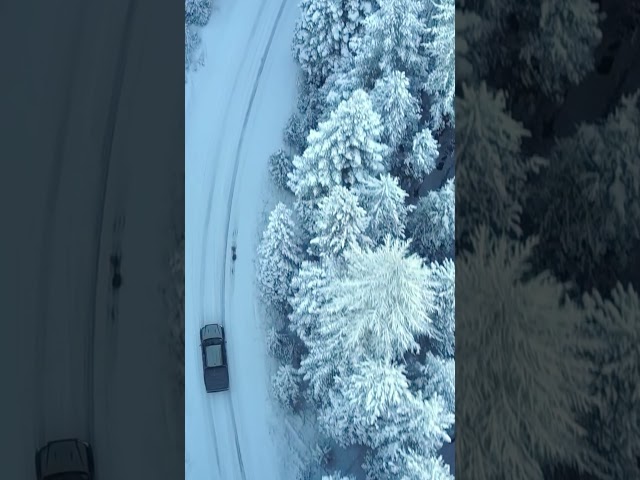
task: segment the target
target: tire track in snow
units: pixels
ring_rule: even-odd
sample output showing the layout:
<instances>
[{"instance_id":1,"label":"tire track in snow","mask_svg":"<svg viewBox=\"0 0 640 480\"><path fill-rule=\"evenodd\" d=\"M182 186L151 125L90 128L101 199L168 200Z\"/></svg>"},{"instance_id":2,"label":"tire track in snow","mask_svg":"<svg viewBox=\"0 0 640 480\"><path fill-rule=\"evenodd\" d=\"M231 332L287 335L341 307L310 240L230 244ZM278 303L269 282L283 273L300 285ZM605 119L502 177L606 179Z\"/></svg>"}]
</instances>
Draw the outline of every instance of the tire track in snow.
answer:
<instances>
[{"instance_id":1,"label":"tire track in snow","mask_svg":"<svg viewBox=\"0 0 640 480\"><path fill-rule=\"evenodd\" d=\"M68 86L62 95L64 99L60 125L55 141L53 157L53 165L46 197L47 210L45 214L44 226L42 238L40 275L36 289L37 309L36 307L35 358L36 373L34 377L36 382L36 392L38 411L36 430L35 434L40 445L44 444L47 440L45 435L44 384L46 367L45 362L45 343L47 331L48 302L50 290L49 285L52 256L52 240L57 210L65 147L70 122L71 102L75 75L78 69L79 52L83 21L78 21L73 43L73 51L69 67L64 70L70 72ZM83 17L84 11L80 11L79 16Z\"/></svg>"},{"instance_id":2,"label":"tire track in snow","mask_svg":"<svg viewBox=\"0 0 640 480\"><path fill-rule=\"evenodd\" d=\"M282 0L261 59L259 68L254 82L249 101L244 117L240 135L237 145L231 182L227 203L227 208L224 234L225 238L222 254L222 258L227 258L231 213L241 150L248 123L259 84L274 36L286 5L287 0ZM229 405L234 433L234 437L237 455L242 479L246 480L246 478L239 440L236 419L230 395L229 398ZM225 261L222 276L222 282L220 292L220 302L223 322L225 318L226 279L227 261Z\"/></svg>"},{"instance_id":3,"label":"tire track in snow","mask_svg":"<svg viewBox=\"0 0 640 480\"><path fill-rule=\"evenodd\" d=\"M206 265L209 265L206 261L207 246L209 245L209 235L212 212L214 192L213 187L209 193L205 217L205 228L203 238L202 251L204 255L201 269L200 288L200 296L203 306L202 311L204 312ZM232 91L228 97L223 116L225 120L228 116L235 91L238 84L238 80L243 69L247 57L244 56L237 71L234 79ZM257 29L258 23L267 2L264 0L261 3L253 24L247 45L251 43ZM220 152L222 140L225 135L220 135L218 142L216 146L214 162L215 162ZM224 315L221 321L224 327Z\"/></svg>"},{"instance_id":4,"label":"tire track in snow","mask_svg":"<svg viewBox=\"0 0 640 480\"><path fill-rule=\"evenodd\" d=\"M130 42L132 25L137 1L130 0L126 10L124 30L118 52L118 57L109 107L101 154L101 163L103 167L100 185L101 190L96 234L97 240L96 256L91 284L91 304L92 320L89 327L87 346L87 377L88 421L87 425L89 438L93 441L94 425L94 404L93 400L94 386L94 350L97 288L99 283L98 279L102 245L102 232L104 228L104 221L107 197L107 188L110 176L113 142L121 95L128 48Z\"/></svg>"}]
</instances>

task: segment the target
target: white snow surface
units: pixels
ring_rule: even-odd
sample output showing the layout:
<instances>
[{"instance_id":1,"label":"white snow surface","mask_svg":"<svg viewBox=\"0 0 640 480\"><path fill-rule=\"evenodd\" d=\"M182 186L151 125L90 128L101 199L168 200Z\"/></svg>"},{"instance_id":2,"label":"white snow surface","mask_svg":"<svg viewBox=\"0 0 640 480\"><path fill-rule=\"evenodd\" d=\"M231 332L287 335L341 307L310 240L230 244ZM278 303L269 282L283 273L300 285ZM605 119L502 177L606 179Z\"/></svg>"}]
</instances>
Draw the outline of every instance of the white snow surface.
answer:
<instances>
[{"instance_id":1,"label":"white snow surface","mask_svg":"<svg viewBox=\"0 0 640 480\"><path fill-rule=\"evenodd\" d=\"M210 21L202 31L205 65L188 76L185 93L185 478L194 480L277 479L289 478L286 467L288 453L277 418L281 416L270 397L271 360L267 355L265 343L265 323L255 287L255 258L264 207L269 198L268 156L282 145L282 130L296 103L296 69L290 48L298 9L296 0L218 0ZM231 389L227 392L207 394L204 387L198 329L206 323L219 323L225 326ZM231 261L231 245L237 246L237 260Z\"/></svg>"}]
</instances>

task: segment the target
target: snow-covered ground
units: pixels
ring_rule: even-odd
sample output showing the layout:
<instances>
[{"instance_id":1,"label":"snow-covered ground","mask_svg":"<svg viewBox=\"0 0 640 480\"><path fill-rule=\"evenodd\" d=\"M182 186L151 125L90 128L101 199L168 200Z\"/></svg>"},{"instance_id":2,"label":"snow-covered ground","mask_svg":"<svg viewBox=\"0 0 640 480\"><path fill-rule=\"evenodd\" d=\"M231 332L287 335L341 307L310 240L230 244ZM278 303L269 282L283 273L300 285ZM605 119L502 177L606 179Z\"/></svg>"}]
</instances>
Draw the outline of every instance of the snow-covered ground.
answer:
<instances>
[{"instance_id":1,"label":"snow-covered ground","mask_svg":"<svg viewBox=\"0 0 640 480\"><path fill-rule=\"evenodd\" d=\"M296 69L290 47L298 11L296 0L218 0L209 24L202 31L205 65L188 77L185 98L185 289L185 478L196 480L273 479L291 478L286 469L288 447L284 444L279 416L270 398L270 361L265 348L265 323L255 289L255 255L262 216L270 187L267 171L267 157L281 145L282 130L296 103ZM225 325L230 373L230 391L209 395L204 390L198 333L201 325L215 322ZM237 261L231 261L231 245L237 246Z\"/></svg>"}]
</instances>

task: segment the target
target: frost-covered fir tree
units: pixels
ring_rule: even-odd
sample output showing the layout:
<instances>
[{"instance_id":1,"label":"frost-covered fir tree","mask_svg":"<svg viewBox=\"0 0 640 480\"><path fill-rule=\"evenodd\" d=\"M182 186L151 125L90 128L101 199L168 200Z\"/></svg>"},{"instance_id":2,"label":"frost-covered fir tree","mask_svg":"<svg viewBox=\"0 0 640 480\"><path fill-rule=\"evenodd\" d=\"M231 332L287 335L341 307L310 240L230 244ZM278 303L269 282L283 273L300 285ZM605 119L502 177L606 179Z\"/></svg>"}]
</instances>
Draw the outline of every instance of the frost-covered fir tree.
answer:
<instances>
[{"instance_id":1,"label":"frost-covered fir tree","mask_svg":"<svg viewBox=\"0 0 640 480\"><path fill-rule=\"evenodd\" d=\"M306 149L306 138L305 123L298 112L294 112L288 120L284 130L284 140L288 146L290 146L295 154L300 154Z\"/></svg>"},{"instance_id":2,"label":"frost-covered fir tree","mask_svg":"<svg viewBox=\"0 0 640 480\"><path fill-rule=\"evenodd\" d=\"M427 280L426 287L431 296L430 308L428 314L434 325L434 336L431 340L434 350L444 357L453 357L455 352L455 263L450 259L445 259L442 263L434 262L427 266Z\"/></svg>"},{"instance_id":3,"label":"frost-covered fir tree","mask_svg":"<svg viewBox=\"0 0 640 480\"><path fill-rule=\"evenodd\" d=\"M318 214L316 218L315 229L316 236L310 242L309 252L316 256L333 258L342 256L348 249L364 247L370 244L370 240L365 233L368 221L366 211L358 205L358 197L346 188L341 186L336 186L330 191L329 195L320 201Z\"/></svg>"},{"instance_id":4,"label":"frost-covered fir tree","mask_svg":"<svg viewBox=\"0 0 640 480\"><path fill-rule=\"evenodd\" d=\"M367 357L390 360L401 358L408 351L418 352L417 336L431 334L431 322L427 315L429 296L424 287L427 273L420 258L409 254L407 242L388 238L386 242L374 250L360 249L350 251L345 255L346 265L344 274L329 284L325 290L329 301L324 307L319 331L341 344L343 354L355 358Z\"/></svg>"},{"instance_id":5,"label":"frost-covered fir tree","mask_svg":"<svg viewBox=\"0 0 640 480\"><path fill-rule=\"evenodd\" d=\"M425 26L419 17L422 8L418 0L387 0L380 3L380 8L365 19L364 33L358 53L358 61L361 71L367 75L366 85L373 86L373 82L383 74L395 71L403 71L410 79L425 69L425 58L421 51L421 43L425 33Z\"/></svg>"},{"instance_id":6,"label":"frost-covered fir tree","mask_svg":"<svg viewBox=\"0 0 640 480\"><path fill-rule=\"evenodd\" d=\"M364 19L371 11L376 2L367 0L302 0L300 4L301 14L295 28L293 46L293 53L311 82L316 86L320 86L331 72L333 72L343 57L353 54L358 44Z\"/></svg>"},{"instance_id":7,"label":"frost-covered fir tree","mask_svg":"<svg viewBox=\"0 0 640 480\"><path fill-rule=\"evenodd\" d=\"M439 260L452 257L454 252L455 238L455 179L450 179L438 190L429 191L426 197L420 199L415 210L408 216L407 231L413 241L413 248L424 258L430 261Z\"/></svg>"},{"instance_id":8,"label":"frost-covered fir tree","mask_svg":"<svg viewBox=\"0 0 640 480\"><path fill-rule=\"evenodd\" d=\"M454 99L455 95L455 0L439 0L433 2L434 10L431 15L431 24L427 31L428 37L426 48L430 61L426 70L426 78L422 87L430 96L430 128L435 131L441 130L447 124L454 126L455 120Z\"/></svg>"},{"instance_id":9,"label":"frost-covered fir tree","mask_svg":"<svg viewBox=\"0 0 640 480\"><path fill-rule=\"evenodd\" d=\"M357 90L348 100L341 102L336 111L332 112L328 120L319 124L318 130L312 130L307 139L308 146L302 156L296 156L293 161L294 169L289 178L289 185L298 198L309 200L316 199L327 194L332 187L342 185L350 187L384 171L384 161L388 148L380 142L382 127L379 115L374 111L368 94L362 90Z\"/></svg>"},{"instance_id":10,"label":"frost-covered fir tree","mask_svg":"<svg viewBox=\"0 0 640 480\"><path fill-rule=\"evenodd\" d=\"M329 76L324 84L319 90L319 94L323 100L322 107L326 115L335 110L341 102L349 99L354 92L365 87L365 75L360 70L360 66L354 57L344 57L334 72Z\"/></svg>"},{"instance_id":11,"label":"frost-covered fir tree","mask_svg":"<svg viewBox=\"0 0 640 480\"><path fill-rule=\"evenodd\" d=\"M290 211L283 203L279 203L271 213L258 250L258 272L257 272L259 291L264 302L280 310L285 311L287 304L287 298L291 291L290 287L291 281L297 270L302 258L302 251L298 243L295 231L295 226Z\"/></svg>"},{"instance_id":12,"label":"frost-covered fir tree","mask_svg":"<svg viewBox=\"0 0 640 480\"><path fill-rule=\"evenodd\" d=\"M512 118L507 110L504 92L491 92L483 81L479 86L462 85L463 95L455 100L460 113L457 130L465 132L457 146L457 162L459 166L457 177L460 192L458 208L465 213L459 224L458 237L470 235L473 228L480 224L486 224L497 230L507 228L510 233L521 234L520 219L524 200L523 195L525 182L531 174L537 172L540 165L538 161L524 159L521 150L522 140L530 135L523 125Z\"/></svg>"},{"instance_id":13,"label":"frost-covered fir tree","mask_svg":"<svg viewBox=\"0 0 640 480\"><path fill-rule=\"evenodd\" d=\"M284 408L292 410L296 407L300 394L299 381L298 372L290 365L281 365L272 377L272 392L275 398Z\"/></svg>"},{"instance_id":14,"label":"frost-covered fir tree","mask_svg":"<svg viewBox=\"0 0 640 480\"><path fill-rule=\"evenodd\" d=\"M209 21L211 15L213 2L210 0L185 0L185 22L190 25L205 26Z\"/></svg>"},{"instance_id":15,"label":"frost-covered fir tree","mask_svg":"<svg viewBox=\"0 0 640 480\"><path fill-rule=\"evenodd\" d=\"M291 338L287 334L288 332L279 331L273 326L267 330L266 341L267 350L270 355L279 360L286 363L292 361L293 355L294 344Z\"/></svg>"},{"instance_id":16,"label":"frost-covered fir tree","mask_svg":"<svg viewBox=\"0 0 640 480\"><path fill-rule=\"evenodd\" d=\"M412 451L401 451L393 454L392 460L384 456L385 451L368 456L365 465L365 469L367 473L367 480L454 480L454 476L450 473L450 469L440 456L426 455L422 455Z\"/></svg>"},{"instance_id":17,"label":"frost-covered fir tree","mask_svg":"<svg viewBox=\"0 0 640 480\"><path fill-rule=\"evenodd\" d=\"M591 386L597 402L595 420L590 429L590 437L594 446L607 460L604 478L640 478L640 398L640 300L632 285L625 289L619 282L611 293L610 298L603 298L596 290L590 295L585 295L583 300L588 317L588 331L599 347L588 352L594 360L595 372Z\"/></svg>"},{"instance_id":18,"label":"frost-covered fir tree","mask_svg":"<svg viewBox=\"0 0 640 480\"><path fill-rule=\"evenodd\" d=\"M536 210L541 214L534 220L542 224L542 239L544 244L554 245L554 249L545 250L540 254L549 260L549 267L561 275L588 284L593 278L600 277L609 269L614 271L627 266L627 256L640 236L640 206L637 201L640 194L640 143L628 140L640 137L640 92L624 97L616 110L601 124L581 124L573 136L559 140L550 155L550 163L554 167L544 170L539 195L543 200L544 207Z\"/></svg>"},{"instance_id":19,"label":"frost-covered fir tree","mask_svg":"<svg viewBox=\"0 0 640 480\"><path fill-rule=\"evenodd\" d=\"M334 341L330 338L331 330L325 327L338 325L335 319L329 317L325 309L328 300L326 288L340 273L335 265L329 260L325 260L321 263L311 262L304 262L292 283L293 294L290 300L292 311L289 317L291 330L296 333L303 342L309 352L302 358L299 372L308 385L307 390L311 399L319 405L327 401L327 391L333 385L334 377L339 370L346 368L345 357L340 340Z\"/></svg>"},{"instance_id":20,"label":"frost-covered fir tree","mask_svg":"<svg viewBox=\"0 0 640 480\"><path fill-rule=\"evenodd\" d=\"M422 391L426 398L430 398L435 394L440 395L444 402L447 411L453 414L455 413L455 361L453 357L449 358L442 358L427 351L423 364L420 365L420 376L415 383Z\"/></svg>"},{"instance_id":21,"label":"frost-covered fir tree","mask_svg":"<svg viewBox=\"0 0 640 480\"><path fill-rule=\"evenodd\" d=\"M473 469L476 479L515 478L544 479L543 466L553 464L577 465L581 470L593 467L595 461L586 445L587 434L579 422L589 407L588 399L589 365L581 360L577 352L583 346L577 334L582 318L581 312L566 299L566 288L545 271L535 274L529 270L534 240L521 243L504 236L496 237L484 226L473 235L470 250L458 253L456 259L456 288L468 308L457 312L456 361L456 376L465 389L456 399L456 415L460 423L475 427L465 432L465 441L458 444L457 462L460 470ZM483 447L497 443L505 447L497 449Z\"/></svg>"},{"instance_id":22,"label":"frost-covered fir tree","mask_svg":"<svg viewBox=\"0 0 640 480\"><path fill-rule=\"evenodd\" d=\"M366 456L364 467L368 479L381 480L391 480L400 478L419 479L426 477L417 476L420 465L433 468L434 476L444 472L433 464L438 462L428 462L429 458L435 457L437 451L446 443L451 441L446 431L452 426L455 416L448 412L441 397L436 394L429 398L425 398L420 394L416 395L412 394L408 400L398 404L393 410L389 410L379 421L370 441L373 448ZM426 470L423 474L428 474L431 470Z\"/></svg>"},{"instance_id":23,"label":"frost-covered fir tree","mask_svg":"<svg viewBox=\"0 0 640 480\"><path fill-rule=\"evenodd\" d=\"M320 412L318 420L324 432L344 447L356 444L371 445L371 436L375 434L380 419L397 409L398 406L411 401L412 397L403 366L372 360L365 360L355 365L352 373L343 377L337 377L335 389L329 392L330 403Z\"/></svg>"},{"instance_id":24,"label":"frost-covered fir tree","mask_svg":"<svg viewBox=\"0 0 640 480\"><path fill-rule=\"evenodd\" d=\"M201 38L196 26L185 23L185 70L197 70L198 67L204 65L204 58L203 53L200 49L201 43Z\"/></svg>"},{"instance_id":25,"label":"frost-covered fir tree","mask_svg":"<svg viewBox=\"0 0 640 480\"><path fill-rule=\"evenodd\" d=\"M397 179L388 174L384 174L379 178L371 179L358 188L357 194L367 214L368 222L366 233L376 244L380 244L388 235L395 238L404 239L404 233L407 215L413 207L405 204L407 193L400 187Z\"/></svg>"},{"instance_id":26,"label":"frost-covered fir tree","mask_svg":"<svg viewBox=\"0 0 640 480\"><path fill-rule=\"evenodd\" d=\"M426 127L416 134L413 140L413 147L411 153L404 158L403 172L410 177L420 182L436 168L436 162L439 156L439 145L429 128Z\"/></svg>"},{"instance_id":27,"label":"frost-covered fir tree","mask_svg":"<svg viewBox=\"0 0 640 480\"><path fill-rule=\"evenodd\" d=\"M371 97L374 109L383 118L383 134L382 141L395 151L406 139L407 135L414 131L419 119L419 104L409 91L409 80L402 71L392 71L376 81Z\"/></svg>"},{"instance_id":28,"label":"frost-covered fir tree","mask_svg":"<svg viewBox=\"0 0 640 480\"><path fill-rule=\"evenodd\" d=\"M311 337L318 328L323 306L327 300L324 290L331 280L334 269L328 260L321 263L304 261L301 266L291 285L293 293L289 300L293 311L289 316L290 323L289 328L307 345L310 341Z\"/></svg>"},{"instance_id":29,"label":"frost-covered fir tree","mask_svg":"<svg viewBox=\"0 0 640 480\"><path fill-rule=\"evenodd\" d=\"M602 34L599 28L599 20L598 3L588 0L578 0L570 2L560 2L552 0L542 0L533 4L539 5L537 29L531 31L520 52L520 58L525 67L515 71L522 71L524 85L541 91L548 96L560 100L564 98L567 86L578 84L594 67L594 53L602 38Z\"/></svg>"},{"instance_id":30,"label":"frost-covered fir tree","mask_svg":"<svg viewBox=\"0 0 640 480\"><path fill-rule=\"evenodd\" d=\"M288 189L288 176L293 170L293 165L291 157L282 149L279 149L269 157L269 170L271 177L278 187L285 189Z\"/></svg>"},{"instance_id":31,"label":"frost-covered fir tree","mask_svg":"<svg viewBox=\"0 0 640 480\"><path fill-rule=\"evenodd\" d=\"M582 0L571 2L555 2L551 0L540 0L519 3L508 0L494 0L486 1L472 0L465 3L465 15L473 15L474 26L466 31L472 35L467 39L473 43L472 56L479 75L484 78L489 75L504 87L523 88L529 93L529 100L540 102L541 97L556 100L562 99L568 87L579 83L593 68L595 50L600 43L602 35L598 25L600 18L598 3L591 0ZM481 33L482 38L477 38L474 33ZM459 18L466 21L472 17Z\"/></svg>"}]
</instances>

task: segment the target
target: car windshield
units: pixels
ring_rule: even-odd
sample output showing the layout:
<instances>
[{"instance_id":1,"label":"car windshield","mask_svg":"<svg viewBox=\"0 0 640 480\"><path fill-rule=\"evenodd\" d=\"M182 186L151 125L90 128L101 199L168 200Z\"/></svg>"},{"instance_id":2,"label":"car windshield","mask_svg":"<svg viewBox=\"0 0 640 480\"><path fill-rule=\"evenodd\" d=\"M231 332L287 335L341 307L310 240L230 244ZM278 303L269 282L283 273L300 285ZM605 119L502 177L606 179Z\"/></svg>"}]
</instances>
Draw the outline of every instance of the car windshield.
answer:
<instances>
[{"instance_id":1,"label":"car windshield","mask_svg":"<svg viewBox=\"0 0 640 480\"><path fill-rule=\"evenodd\" d=\"M205 351L206 355L206 367L218 367L223 365L222 345L211 345L206 347Z\"/></svg>"},{"instance_id":2,"label":"car windshield","mask_svg":"<svg viewBox=\"0 0 640 480\"><path fill-rule=\"evenodd\" d=\"M67 472L63 473L60 473L47 476L44 480L89 480L89 476L85 473L81 472Z\"/></svg>"}]
</instances>

